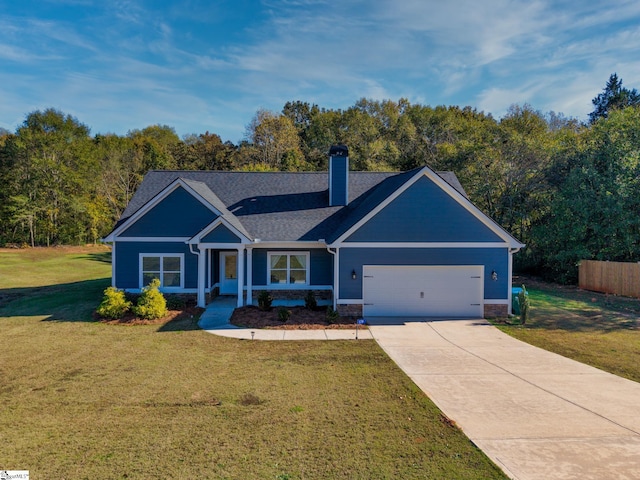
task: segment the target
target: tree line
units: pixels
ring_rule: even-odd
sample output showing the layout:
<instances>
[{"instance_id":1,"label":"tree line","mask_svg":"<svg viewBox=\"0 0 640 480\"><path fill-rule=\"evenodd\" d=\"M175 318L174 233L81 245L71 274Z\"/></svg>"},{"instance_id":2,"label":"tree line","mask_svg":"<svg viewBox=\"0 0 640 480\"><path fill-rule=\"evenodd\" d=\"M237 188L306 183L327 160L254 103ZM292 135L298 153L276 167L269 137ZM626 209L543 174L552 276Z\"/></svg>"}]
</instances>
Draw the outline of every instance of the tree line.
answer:
<instances>
[{"instance_id":1,"label":"tree line","mask_svg":"<svg viewBox=\"0 0 640 480\"><path fill-rule=\"evenodd\" d=\"M614 73L601 93L593 99L594 109L586 123L552 112L542 113L527 105L513 105L500 120L470 107L412 105L407 99L376 101L363 98L347 109L328 109L301 101L287 102L279 113L259 109L247 127L244 140L236 144L224 142L215 133L193 134L180 138L171 126L155 125L123 135L91 135L90 128L73 117L55 109L30 112L14 133L0 130L0 244L39 245L94 243L111 230L147 171L153 169L326 171L330 145L340 143L349 146L351 170L402 171L426 165L436 170L454 171L473 202L528 246L516 256L516 269L536 273L561 282L575 282L580 259L640 261L640 96L635 89L628 90Z\"/></svg>"}]
</instances>

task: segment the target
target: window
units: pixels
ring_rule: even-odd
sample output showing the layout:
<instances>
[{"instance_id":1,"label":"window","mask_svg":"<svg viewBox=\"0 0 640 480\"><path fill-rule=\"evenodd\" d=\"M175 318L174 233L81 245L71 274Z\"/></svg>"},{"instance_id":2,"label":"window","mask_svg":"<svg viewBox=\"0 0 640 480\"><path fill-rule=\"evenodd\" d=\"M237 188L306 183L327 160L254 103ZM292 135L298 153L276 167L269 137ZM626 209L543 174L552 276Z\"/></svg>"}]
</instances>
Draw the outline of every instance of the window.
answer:
<instances>
[{"instance_id":1,"label":"window","mask_svg":"<svg viewBox=\"0 0 640 480\"><path fill-rule=\"evenodd\" d=\"M163 289L178 289L183 287L183 276L182 271L183 255L179 254L141 254L141 265L140 286L141 288L149 284L155 278L159 279Z\"/></svg>"},{"instance_id":2,"label":"window","mask_svg":"<svg viewBox=\"0 0 640 480\"><path fill-rule=\"evenodd\" d=\"M269 268L268 275L268 285L309 285L309 252L269 252L268 257Z\"/></svg>"}]
</instances>

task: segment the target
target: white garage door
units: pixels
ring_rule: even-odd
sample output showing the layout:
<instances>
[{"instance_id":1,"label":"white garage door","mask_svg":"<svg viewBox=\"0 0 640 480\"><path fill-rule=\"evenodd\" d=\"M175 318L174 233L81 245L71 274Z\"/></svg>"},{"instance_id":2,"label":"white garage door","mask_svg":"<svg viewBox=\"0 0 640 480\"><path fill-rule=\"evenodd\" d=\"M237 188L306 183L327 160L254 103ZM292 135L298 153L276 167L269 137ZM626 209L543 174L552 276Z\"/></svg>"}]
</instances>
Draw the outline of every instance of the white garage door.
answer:
<instances>
[{"instance_id":1,"label":"white garage door","mask_svg":"<svg viewBox=\"0 0 640 480\"><path fill-rule=\"evenodd\" d=\"M363 266L363 284L364 316L418 316L456 318L483 317L483 266Z\"/></svg>"}]
</instances>

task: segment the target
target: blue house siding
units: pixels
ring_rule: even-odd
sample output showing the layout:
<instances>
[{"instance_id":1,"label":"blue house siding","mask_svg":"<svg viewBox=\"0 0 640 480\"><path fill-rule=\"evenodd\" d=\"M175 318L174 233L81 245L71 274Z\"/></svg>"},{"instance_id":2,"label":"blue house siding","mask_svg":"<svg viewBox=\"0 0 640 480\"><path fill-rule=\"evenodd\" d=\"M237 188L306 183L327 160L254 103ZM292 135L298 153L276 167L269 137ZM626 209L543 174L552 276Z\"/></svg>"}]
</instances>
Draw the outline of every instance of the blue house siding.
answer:
<instances>
[{"instance_id":1,"label":"blue house siding","mask_svg":"<svg viewBox=\"0 0 640 480\"><path fill-rule=\"evenodd\" d=\"M218 225L215 229L203 237L200 241L203 243L240 243L241 241L239 237L229 230L226 226L222 225Z\"/></svg>"},{"instance_id":2,"label":"blue house siding","mask_svg":"<svg viewBox=\"0 0 640 480\"><path fill-rule=\"evenodd\" d=\"M503 240L432 181L428 178L423 176L345 240L349 242L502 242Z\"/></svg>"},{"instance_id":3,"label":"blue house siding","mask_svg":"<svg viewBox=\"0 0 640 480\"><path fill-rule=\"evenodd\" d=\"M505 248L357 248L341 248L339 254L339 299L362 299L362 265L422 265L426 266L447 265L485 265L484 291L485 299L499 299L504 300L508 299L509 280L508 275L509 249ZM498 275L498 281L491 280L491 273L494 269ZM351 278L353 269L357 275L356 281Z\"/></svg>"},{"instance_id":4,"label":"blue house siding","mask_svg":"<svg viewBox=\"0 0 640 480\"><path fill-rule=\"evenodd\" d=\"M267 252L285 251L290 252L295 252L297 251L310 253L310 285L333 285L333 256L324 249L275 249L271 248L267 249L257 249L253 248L253 269L252 284L255 286L267 286Z\"/></svg>"},{"instance_id":5,"label":"blue house siding","mask_svg":"<svg viewBox=\"0 0 640 480\"><path fill-rule=\"evenodd\" d=\"M160 253L164 254L171 253L180 253L184 254L184 288L193 289L197 288L197 255L192 254L189 250L189 246L182 242L117 242L115 246L116 278L116 287L122 289L135 289L140 288L139 281L140 266L139 265L139 253Z\"/></svg>"},{"instance_id":6,"label":"blue house siding","mask_svg":"<svg viewBox=\"0 0 640 480\"><path fill-rule=\"evenodd\" d=\"M216 215L182 187L179 187L146 213L120 235L122 237L191 237L200 231L215 219Z\"/></svg>"}]
</instances>

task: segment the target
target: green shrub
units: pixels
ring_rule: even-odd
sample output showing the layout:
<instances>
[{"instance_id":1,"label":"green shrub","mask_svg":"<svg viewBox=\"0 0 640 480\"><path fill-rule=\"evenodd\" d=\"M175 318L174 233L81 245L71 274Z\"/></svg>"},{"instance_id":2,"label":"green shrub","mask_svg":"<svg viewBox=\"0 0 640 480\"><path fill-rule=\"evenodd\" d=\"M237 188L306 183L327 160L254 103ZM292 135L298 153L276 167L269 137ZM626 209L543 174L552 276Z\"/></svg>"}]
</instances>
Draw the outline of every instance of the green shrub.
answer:
<instances>
[{"instance_id":1,"label":"green shrub","mask_svg":"<svg viewBox=\"0 0 640 480\"><path fill-rule=\"evenodd\" d=\"M310 289L304 299L305 303L305 308L306 308L310 310L315 310L317 307L317 302L314 295L312 291Z\"/></svg>"},{"instance_id":2,"label":"green shrub","mask_svg":"<svg viewBox=\"0 0 640 480\"><path fill-rule=\"evenodd\" d=\"M524 284L522 286L522 291L518 295L518 299L520 307L520 319L522 325L526 324L527 320L528 320L529 310L530 305L527 291Z\"/></svg>"},{"instance_id":3,"label":"green shrub","mask_svg":"<svg viewBox=\"0 0 640 480\"><path fill-rule=\"evenodd\" d=\"M96 311L97 314L103 318L116 319L122 318L122 316L130 310L132 303L126 299L124 292L113 287L108 287L104 292L104 296L102 301Z\"/></svg>"},{"instance_id":4,"label":"green shrub","mask_svg":"<svg viewBox=\"0 0 640 480\"><path fill-rule=\"evenodd\" d=\"M333 324L337 322L338 321L340 316L339 315L338 311L329 306L326 311L326 319L329 324Z\"/></svg>"},{"instance_id":5,"label":"green shrub","mask_svg":"<svg viewBox=\"0 0 640 480\"><path fill-rule=\"evenodd\" d=\"M158 279L153 279L145 289L144 287L141 295L138 300L137 304L133 310L138 317L151 320L161 318L167 314L166 300L159 290L160 282Z\"/></svg>"},{"instance_id":6,"label":"green shrub","mask_svg":"<svg viewBox=\"0 0 640 480\"><path fill-rule=\"evenodd\" d=\"M268 291L264 290L263 289L258 296L258 305L260 309L260 310L267 311L271 309L271 306L273 299L271 295Z\"/></svg>"},{"instance_id":7,"label":"green shrub","mask_svg":"<svg viewBox=\"0 0 640 480\"><path fill-rule=\"evenodd\" d=\"M278 310L278 317L279 321L284 322L288 321L291 315L291 311L284 307L280 307Z\"/></svg>"},{"instance_id":8,"label":"green shrub","mask_svg":"<svg viewBox=\"0 0 640 480\"><path fill-rule=\"evenodd\" d=\"M166 298L166 306L168 310L183 310L186 306L187 302L184 298L178 295L167 295Z\"/></svg>"}]
</instances>

